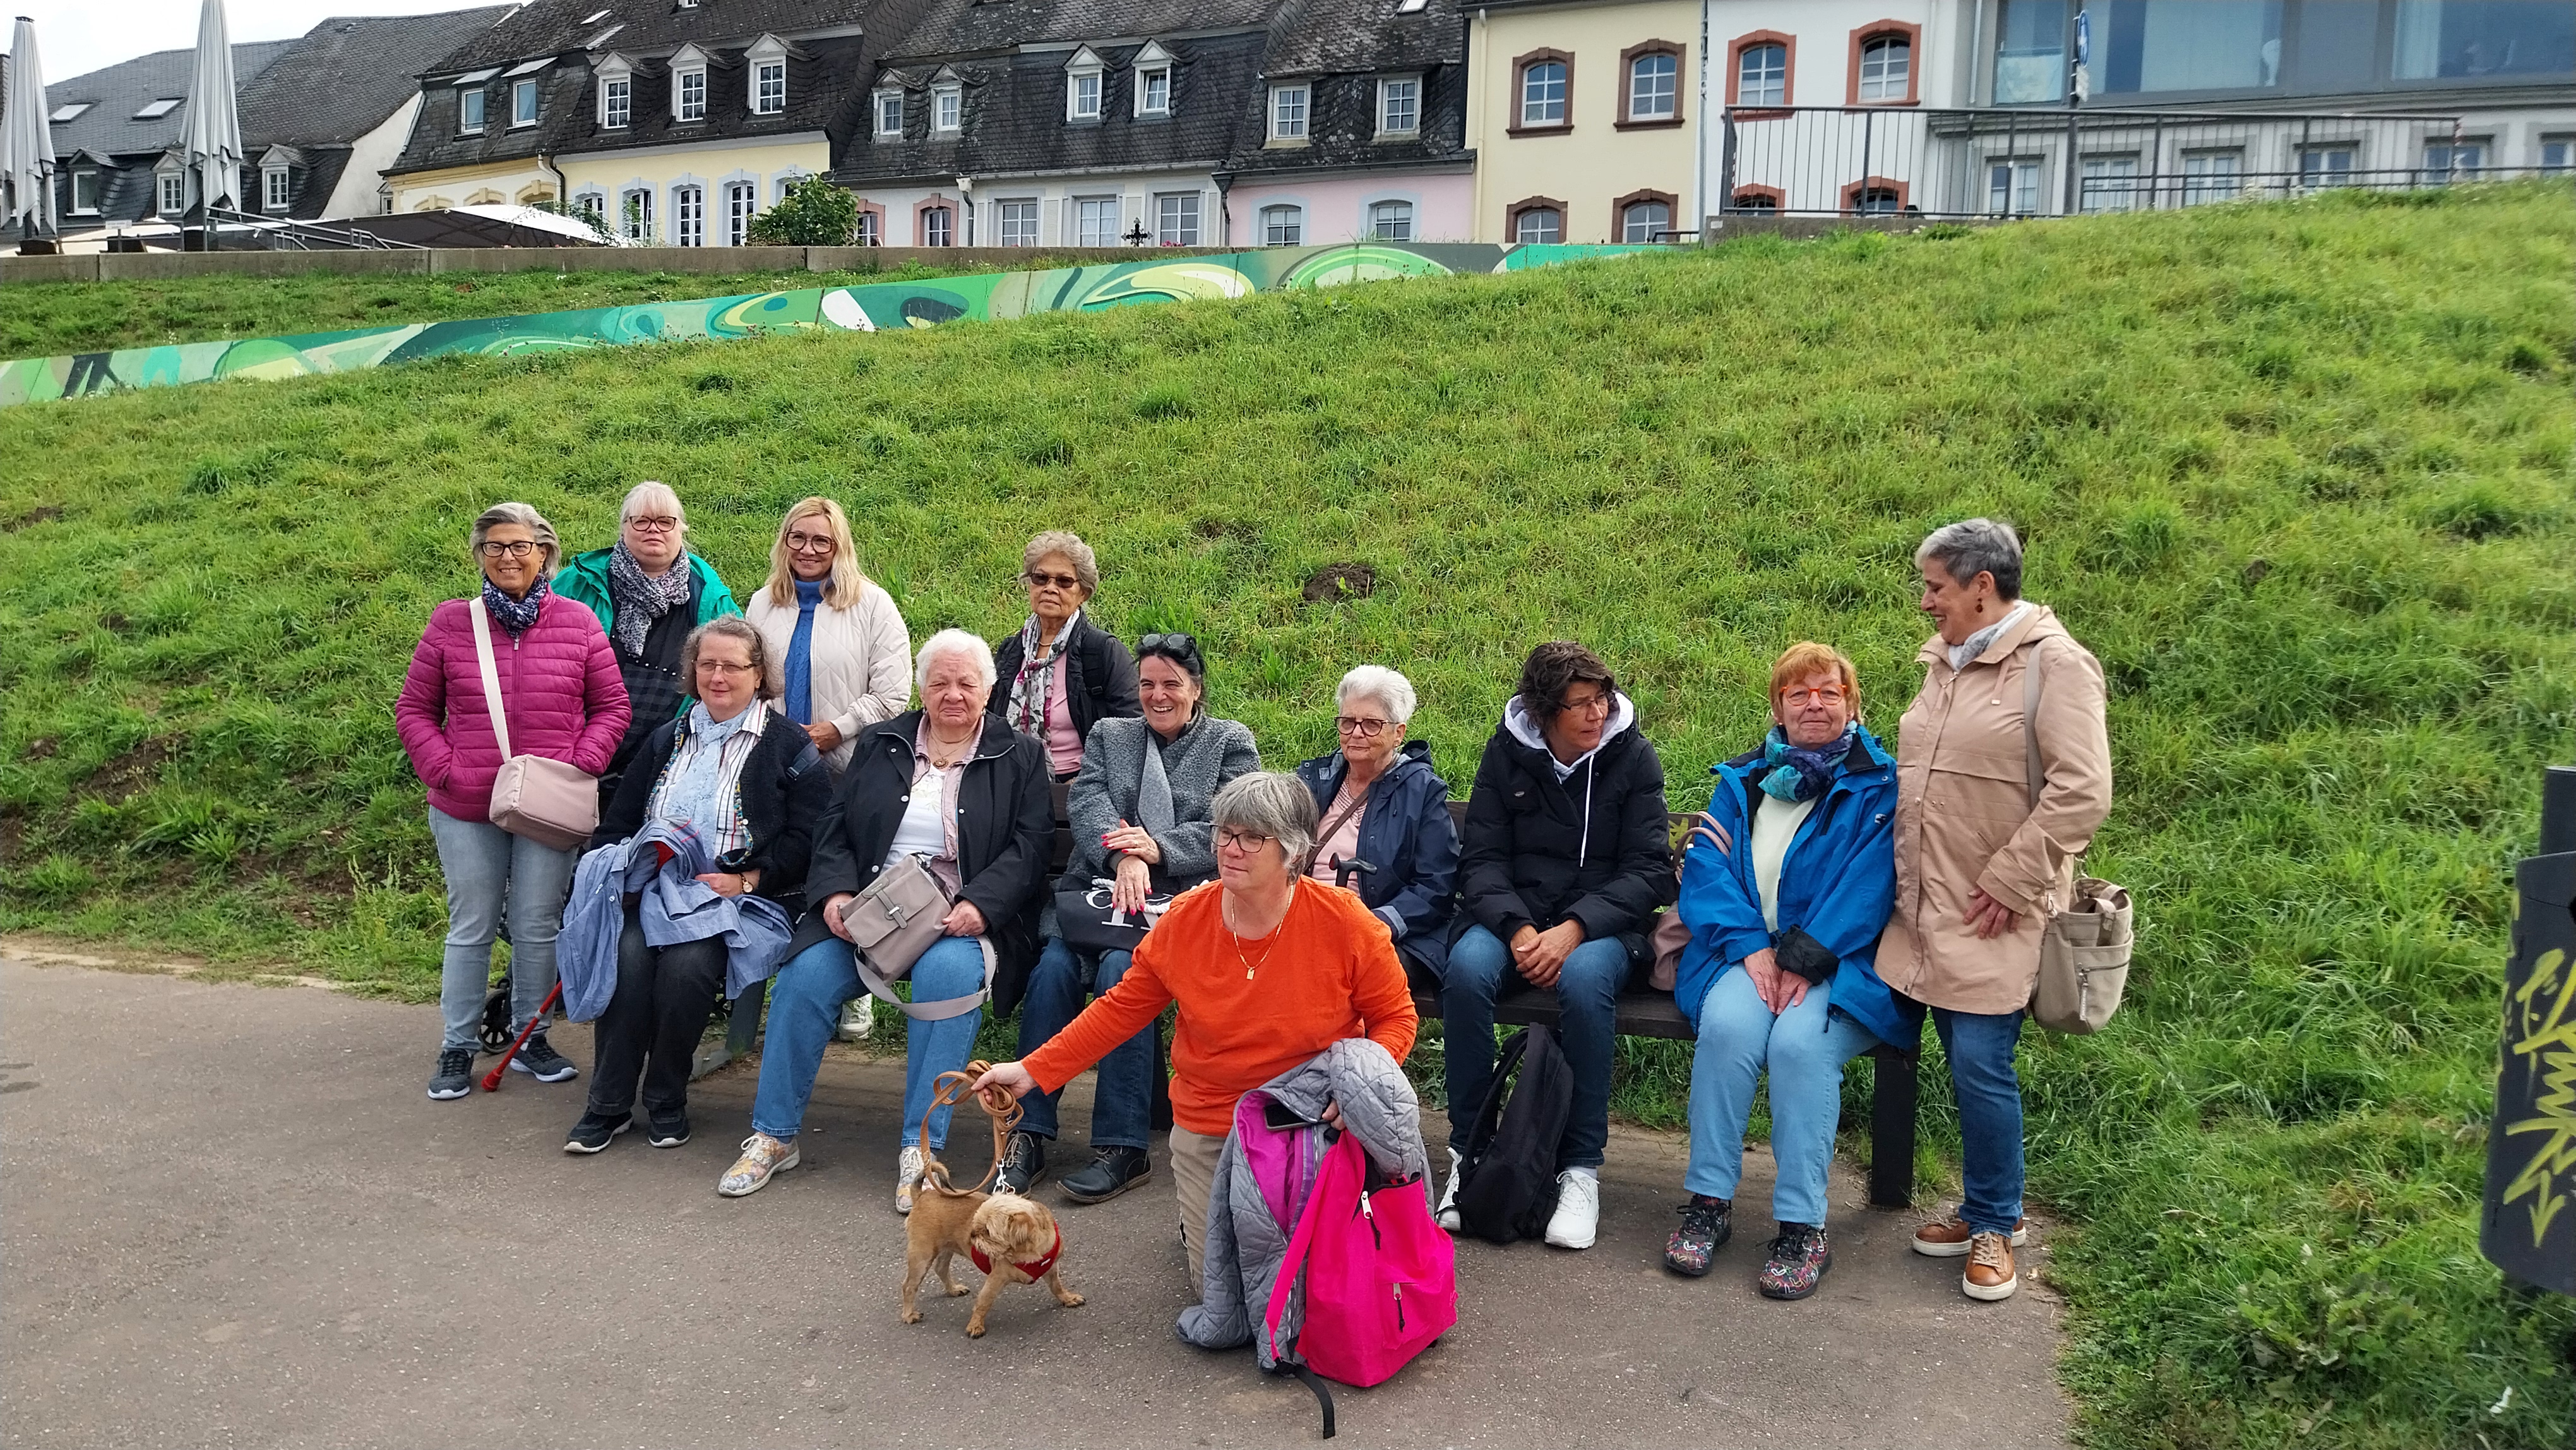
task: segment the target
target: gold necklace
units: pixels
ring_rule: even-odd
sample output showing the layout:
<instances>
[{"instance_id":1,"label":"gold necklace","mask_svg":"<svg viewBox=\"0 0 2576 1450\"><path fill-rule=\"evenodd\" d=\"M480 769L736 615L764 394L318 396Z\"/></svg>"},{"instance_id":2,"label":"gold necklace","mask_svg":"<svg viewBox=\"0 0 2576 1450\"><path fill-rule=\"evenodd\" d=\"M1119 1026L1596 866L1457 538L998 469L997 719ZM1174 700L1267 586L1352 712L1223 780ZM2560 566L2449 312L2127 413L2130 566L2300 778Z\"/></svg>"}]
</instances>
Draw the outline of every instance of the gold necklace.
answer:
<instances>
[{"instance_id":1,"label":"gold necklace","mask_svg":"<svg viewBox=\"0 0 2576 1450\"><path fill-rule=\"evenodd\" d=\"M939 740L935 735L930 736L928 754L933 767L943 771L952 767L972 749L975 737L970 736L967 740L956 743L951 754L943 759L939 752L941 747L950 743Z\"/></svg>"},{"instance_id":2,"label":"gold necklace","mask_svg":"<svg viewBox=\"0 0 2576 1450\"><path fill-rule=\"evenodd\" d=\"M1268 935L1269 945L1258 963L1244 955L1243 940L1228 922L1224 924L1239 961L1245 966L1246 981L1254 980L1257 967L1266 964L1268 958L1275 950L1280 936L1284 930L1285 916L1284 911L1280 922ZM1295 899L1292 886L1291 907Z\"/></svg>"}]
</instances>

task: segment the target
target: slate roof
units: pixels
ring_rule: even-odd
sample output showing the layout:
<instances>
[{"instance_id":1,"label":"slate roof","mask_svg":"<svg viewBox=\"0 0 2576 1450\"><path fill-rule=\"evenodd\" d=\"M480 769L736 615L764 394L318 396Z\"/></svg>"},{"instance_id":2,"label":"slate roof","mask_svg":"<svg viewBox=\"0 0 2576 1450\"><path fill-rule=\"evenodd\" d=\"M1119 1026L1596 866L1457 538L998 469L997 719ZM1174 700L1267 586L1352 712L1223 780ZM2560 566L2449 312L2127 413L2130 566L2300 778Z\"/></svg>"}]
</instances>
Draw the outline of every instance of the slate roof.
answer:
<instances>
[{"instance_id":1,"label":"slate roof","mask_svg":"<svg viewBox=\"0 0 2576 1450\"><path fill-rule=\"evenodd\" d=\"M1396 0L1286 0L1269 28L1263 69L1268 82L1304 77L1311 86L1307 147L1268 147L1267 86L1255 87L1245 99L1229 169L1240 173L1472 164L1474 154L1464 143L1467 78L1461 0L1429 0L1414 14L1399 13ZM1379 140L1377 79L1400 74L1418 75L1422 82L1418 131L1411 140Z\"/></svg>"},{"instance_id":2,"label":"slate roof","mask_svg":"<svg viewBox=\"0 0 2576 1450\"><path fill-rule=\"evenodd\" d=\"M675 49L689 42L738 50L771 31L791 40L801 33L855 27L870 19L871 0L706 0L685 8L668 0L534 0L500 24L446 56L429 74L447 75L544 56L612 50L628 54ZM597 38L614 28L614 34L603 42ZM588 18L604 10L610 13L594 21Z\"/></svg>"},{"instance_id":3,"label":"slate roof","mask_svg":"<svg viewBox=\"0 0 2576 1450\"><path fill-rule=\"evenodd\" d=\"M1130 42L1267 26L1280 0L934 0L921 22L885 52L897 64L913 60L999 53L1026 44Z\"/></svg>"},{"instance_id":4,"label":"slate roof","mask_svg":"<svg viewBox=\"0 0 2576 1450\"><path fill-rule=\"evenodd\" d=\"M157 152L179 144L195 50L189 48L156 52L47 86L47 114L73 102L92 102L91 108L71 121L50 127L58 157L83 148L107 157ZM300 43L299 39L236 43L231 47L237 95L291 48ZM176 97L183 103L152 120L133 120L134 113L157 99Z\"/></svg>"},{"instance_id":5,"label":"slate roof","mask_svg":"<svg viewBox=\"0 0 2576 1450\"><path fill-rule=\"evenodd\" d=\"M418 73L489 29L512 11L506 4L427 15L379 17L331 17L314 26L254 79L238 82L237 105L246 147L254 153L278 143L301 147L350 144L378 126L415 93Z\"/></svg>"}]
</instances>

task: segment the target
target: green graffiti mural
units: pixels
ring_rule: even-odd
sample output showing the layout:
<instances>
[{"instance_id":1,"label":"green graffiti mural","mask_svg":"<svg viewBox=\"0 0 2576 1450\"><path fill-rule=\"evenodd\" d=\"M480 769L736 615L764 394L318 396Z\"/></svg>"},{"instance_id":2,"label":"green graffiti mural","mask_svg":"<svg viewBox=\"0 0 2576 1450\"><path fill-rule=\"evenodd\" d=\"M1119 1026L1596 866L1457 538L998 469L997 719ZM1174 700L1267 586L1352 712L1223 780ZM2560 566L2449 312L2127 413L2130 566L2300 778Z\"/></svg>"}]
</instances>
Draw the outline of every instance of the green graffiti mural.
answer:
<instances>
[{"instance_id":1,"label":"green graffiti mural","mask_svg":"<svg viewBox=\"0 0 2576 1450\"><path fill-rule=\"evenodd\" d=\"M1163 258L1148 254L1133 262L778 292L486 319L154 347L0 362L0 406L240 377L273 379L344 372L454 354L509 356L679 340L729 339L803 330L881 331L1178 301L1240 298L1252 293L1425 276L1518 271L1567 261L1656 250L1640 246L1433 244L1358 244Z\"/></svg>"}]
</instances>

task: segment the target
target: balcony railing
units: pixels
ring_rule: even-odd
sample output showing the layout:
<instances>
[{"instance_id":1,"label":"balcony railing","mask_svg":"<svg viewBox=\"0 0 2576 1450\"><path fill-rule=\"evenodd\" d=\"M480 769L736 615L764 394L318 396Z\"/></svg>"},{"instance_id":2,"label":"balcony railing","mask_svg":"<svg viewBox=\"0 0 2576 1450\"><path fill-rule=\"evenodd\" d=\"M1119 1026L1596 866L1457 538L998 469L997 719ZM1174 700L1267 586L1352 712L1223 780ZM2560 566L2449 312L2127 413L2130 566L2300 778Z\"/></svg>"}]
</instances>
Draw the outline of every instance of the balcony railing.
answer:
<instances>
[{"instance_id":1,"label":"balcony railing","mask_svg":"<svg viewBox=\"0 0 2576 1450\"><path fill-rule=\"evenodd\" d=\"M2339 186L2402 190L2530 173L2534 168L2499 167L2487 140L2464 134L2459 116L2411 114L2190 113L2153 111L1736 106L1723 111L1720 184L1711 200L1718 218L1765 216L1899 216L1932 219L1994 219L2166 209L2248 198L2291 198Z\"/></svg>"}]
</instances>

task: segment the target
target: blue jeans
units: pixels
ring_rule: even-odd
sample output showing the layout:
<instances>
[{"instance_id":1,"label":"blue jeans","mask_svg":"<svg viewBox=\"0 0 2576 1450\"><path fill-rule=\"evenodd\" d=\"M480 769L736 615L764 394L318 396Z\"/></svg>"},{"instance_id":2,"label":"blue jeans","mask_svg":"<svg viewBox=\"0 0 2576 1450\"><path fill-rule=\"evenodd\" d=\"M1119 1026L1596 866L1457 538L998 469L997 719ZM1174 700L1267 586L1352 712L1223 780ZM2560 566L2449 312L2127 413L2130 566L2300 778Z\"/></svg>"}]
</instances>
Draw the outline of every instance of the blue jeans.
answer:
<instances>
[{"instance_id":1,"label":"blue jeans","mask_svg":"<svg viewBox=\"0 0 2576 1450\"><path fill-rule=\"evenodd\" d=\"M1744 1137L1756 1083L1766 1066L1770 1073L1771 1142L1777 1166L1772 1208L1776 1222L1823 1226L1827 1210L1827 1178L1839 1117L1842 1070L1847 1061L1877 1045L1875 1037L1849 1017L1830 1013L1830 984L1811 986L1800 1003L1775 1016L1757 994L1749 973L1739 965L1725 971L1711 986L1700 1008L1689 1100L1690 1157L1684 1185L1691 1193L1732 1200L1740 1180Z\"/></svg>"},{"instance_id":2,"label":"blue jeans","mask_svg":"<svg viewBox=\"0 0 2576 1450\"><path fill-rule=\"evenodd\" d=\"M1561 1009L1558 1037L1573 1079L1571 1111L1559 1156L1558 1168L1598 1168L1604 1161L1617 997L1632 967L1618 938L1584 941L1567 956L1555 989ZM1442 991L1452 1149L1465 1152L1476 1115L1494 1079L1493 1030L1496 998L1510 986L1527 985L1514 966L1508 947L1481 924L1469 927L1450 949Z\"/></svg>"},{"instance_id":3,"label":"blue jeans","mask_svg":"<svg viewBox=\"0 0 2576 1450\"><path fill-rule=\"evenodd\" d=\"M1978 1014L1933 1007L1930 1012L1950 1065L1962 1139L1963 1193L1961 1215L1972 1233L2010 1233L2021 1217L2025 1174L2022 1103L2013 1058L2024 1013Z\"/></svg>"},{"instance_id":4,"label":"blue jeans","mask_svg":"<svg viewBox=\"0 0 2576 1450\"><path fill-rule=\"evenodd\" d=\"M1097 1064L1090 1142L1094 1149L1115 1146L1147 1149L1155 1025L1150 1025L1115 1048ZM1020 1011L1019 1049L1023 1058L1060 1033L1084 1008L1086 992L1082 977L1083 955L1050 936L1031 975ZM1052 1140L1058 1135L1059 1092L1024 1097L1021 1130ZM1090 990L1104 995L1122 979L1132 959L1127 951L1109 951L1099 957Z\"/></svg>"},{"instance_id":5,"label":"blue jeans","mask_svg":"<svg viewBox=\"0 0 2576 1450\"><path fill-rule=\"evenodd\" d=\"M556 983L556 940L579 852L553 849L490 824L453 817L432 806L428 814L445 884L449 919L443 954L441 992L444 1048L476 1049L485 999L489 993L493 946L506 908L512 943L512 1030L515 1034L537 1015Z\"/></svg>"},{"instance_id":6,"label":"blue jeans","mask_svg":"<svg viewBox=\"0 0 2576 1450\"><path fill-rule=\"evenodd\" d=\"M767 1024L753 1114L753 1130L785 1142L798 1134L826 1046L832 1036L841 1006L861 993L850 944L829 937L801 951L770 982ZM941 1073L962 1070L970 1059L983 1012L981 1007L948 1019L907 1022L907 1069L901 1145L918 1145L924 1116ZM977 941L967 937L941 937L916 961L910 978L916 1000L924 1002L974 994L983 985L983 960ZM944 1147L953 1105L941 1107L929 1122L933 1150Z\"/></svg>"}]
</instances>

